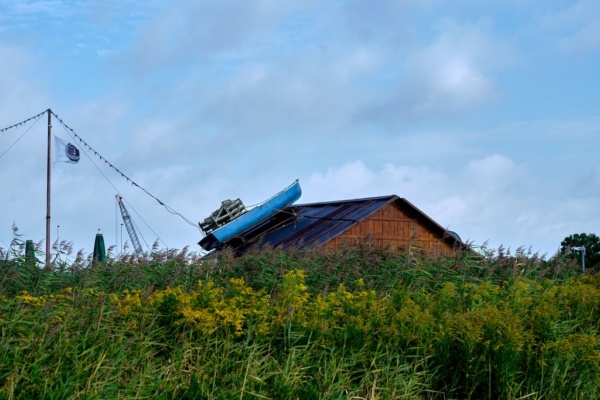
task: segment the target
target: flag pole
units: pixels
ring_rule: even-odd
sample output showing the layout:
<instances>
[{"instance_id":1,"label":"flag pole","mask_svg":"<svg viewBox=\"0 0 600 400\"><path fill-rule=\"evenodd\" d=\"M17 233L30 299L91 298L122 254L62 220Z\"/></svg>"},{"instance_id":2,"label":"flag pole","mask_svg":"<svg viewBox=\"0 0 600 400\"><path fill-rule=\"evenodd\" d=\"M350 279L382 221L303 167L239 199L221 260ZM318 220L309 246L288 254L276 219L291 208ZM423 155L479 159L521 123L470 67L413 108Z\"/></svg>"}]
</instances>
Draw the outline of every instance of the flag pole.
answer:
<instances>
[{"instance_id":1,"label":"flag pole","mask_svg":"<svg viewBox=\"0 0 600 400\"><path fill-rule=\"evenodd\" d=\"M48 128L47 151L47 182L46 221L46 242L45 265L46 270L51 268L50 261L50 242L51 202L51 109L47 109L48 119Z\"/></svg>"}]
</instances>

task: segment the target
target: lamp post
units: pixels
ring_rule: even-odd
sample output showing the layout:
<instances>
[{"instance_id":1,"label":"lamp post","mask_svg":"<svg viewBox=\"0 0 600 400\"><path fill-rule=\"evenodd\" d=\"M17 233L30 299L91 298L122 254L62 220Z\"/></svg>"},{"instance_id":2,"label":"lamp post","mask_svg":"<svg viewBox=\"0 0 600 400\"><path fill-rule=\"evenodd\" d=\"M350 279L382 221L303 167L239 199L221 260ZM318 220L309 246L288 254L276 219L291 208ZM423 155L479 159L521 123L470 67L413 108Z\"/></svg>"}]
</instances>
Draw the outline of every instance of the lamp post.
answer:
<instances>
[{"instance_id":1,"label":"lamp post","mask_svg":"<svg viewBox=\"0 0 600 400\"><path fill-rule=\"evenodd\" d=\"M581 251L582 261L582 272L585 273L585 261L586 249L584 246L581 246L577 247L571 247L571 250Z\"/></svg>"}]
</instances>

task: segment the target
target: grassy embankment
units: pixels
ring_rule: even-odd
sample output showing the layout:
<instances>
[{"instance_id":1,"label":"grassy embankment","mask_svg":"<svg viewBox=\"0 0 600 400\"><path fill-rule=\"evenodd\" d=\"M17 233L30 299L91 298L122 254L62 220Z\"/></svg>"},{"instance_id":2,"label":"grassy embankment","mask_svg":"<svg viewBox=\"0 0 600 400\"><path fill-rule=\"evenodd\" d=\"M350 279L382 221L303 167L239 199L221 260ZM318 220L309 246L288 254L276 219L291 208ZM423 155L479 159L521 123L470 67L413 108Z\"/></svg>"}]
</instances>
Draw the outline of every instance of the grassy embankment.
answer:
<instances>
[{"instance_id":1,"label":"grassy embankment","mask_svg":"<svg viewBox=\"0 0 600 400\"><path fill-rule=\"evenodd\" d=\"M593 274L582 276L577 266L565 260L544 261L518 250L513 256L501 250L478 258L466 252L453 258L432 258L381 251L364 246L335 252L283 253L269 251L236 259L227 256L206 262L188 257L184 251L157 252L141 260L119 259L89 267L80 260L47 272L18 259L0 268L0 398L37 398L292 399L360 398L365 399L600 399L600 276Z\"/></svg>"}]
</instances>

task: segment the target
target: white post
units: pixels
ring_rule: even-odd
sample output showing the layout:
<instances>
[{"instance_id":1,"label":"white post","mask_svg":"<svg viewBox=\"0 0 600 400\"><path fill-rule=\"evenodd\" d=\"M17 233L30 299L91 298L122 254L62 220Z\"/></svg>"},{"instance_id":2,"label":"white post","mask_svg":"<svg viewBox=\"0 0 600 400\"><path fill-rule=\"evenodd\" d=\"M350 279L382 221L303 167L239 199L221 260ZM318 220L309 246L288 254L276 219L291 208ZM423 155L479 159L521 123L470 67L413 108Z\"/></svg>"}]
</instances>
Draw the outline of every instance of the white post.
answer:
<instances>
[{"instance_id":1,"label":"white post","mask_svg":"<svg viewBox=\"0 0 600 400\"><path fill-rule=\"evenodd\" d=\"M582 260L582 273L586 274L585 273L585 262L586 248L583 246L579 246L581 247L574 247L570 248L573 250L580 251L581 252Z\"/></svg>"}]
</instances>

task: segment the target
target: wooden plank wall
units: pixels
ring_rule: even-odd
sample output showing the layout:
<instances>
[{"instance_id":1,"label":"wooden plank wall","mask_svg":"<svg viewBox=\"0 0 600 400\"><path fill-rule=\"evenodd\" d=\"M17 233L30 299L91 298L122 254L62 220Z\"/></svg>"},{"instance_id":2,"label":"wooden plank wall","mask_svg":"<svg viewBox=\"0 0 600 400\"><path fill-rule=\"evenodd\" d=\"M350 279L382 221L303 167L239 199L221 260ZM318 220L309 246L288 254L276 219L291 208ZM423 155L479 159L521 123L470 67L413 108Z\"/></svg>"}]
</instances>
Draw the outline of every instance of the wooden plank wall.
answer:
<instances>
[{"instance_id":1,"label":"wooden plank wall","mask_svg":"<svg viewBox=\"0 0 600 400\"><path fill-rule=\"evenodd\" d=\"M327 247L334 249L344 243L357 244L368 239L374 246L391 247L413 251L417 249L422 249L431 253L448 255L452 253L452 246L445 242L430 231L422 224L409 216L394 203L392 203L373 214L368 218L327 243Z\"/></svg>"}]
</instances>

